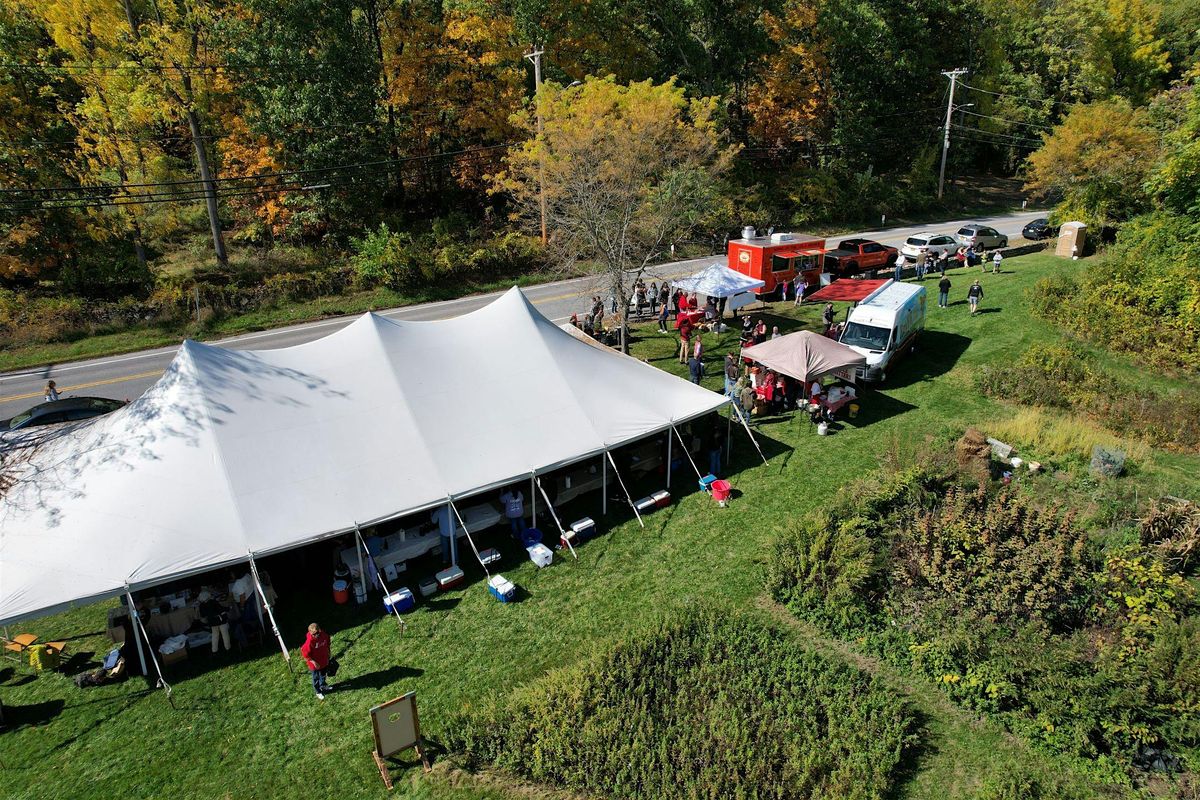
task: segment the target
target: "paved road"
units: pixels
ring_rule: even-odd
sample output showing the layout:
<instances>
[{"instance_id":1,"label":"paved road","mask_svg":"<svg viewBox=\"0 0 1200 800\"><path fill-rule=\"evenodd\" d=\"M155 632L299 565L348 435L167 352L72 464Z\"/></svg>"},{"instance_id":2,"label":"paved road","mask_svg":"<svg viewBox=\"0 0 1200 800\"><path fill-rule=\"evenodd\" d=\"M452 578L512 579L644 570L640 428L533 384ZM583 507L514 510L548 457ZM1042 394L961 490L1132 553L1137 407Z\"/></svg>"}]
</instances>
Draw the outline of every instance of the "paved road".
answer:
<instances>
[{"instance_id":1,"label":"paved road","mask_svg":"<svg viewBox=\"0 0 1200 800\"><path fill-rule=\"evenodd\" d=\"M133 399L153 384L173 358L177 348L173 346L117 356L47 366L0 375L0 419L5 419L40 401L47 380L54 379L63 394L83 394ZM587 298L605 291L596 278L588 277L554 282L525 289L526 294L542 313L559 322L566 321L573 312L585 310ZM218 340L221 345L238 349L273 349L304 343L332 333L356 319L357 315L323 320ZM990 225L1018 243L1023 225L1045 212L1024 212L972 220L949 221L941 224L854 233L855 237L868 238L897 247L912 233L929 230L952 232L966 222L975 221ZM501 293L494 293L377 312L390 318L409 320L434 320L457 316L485 305ZM716 261L723 261L722 255L658 265L650 271L655 279L678 277L692 273ZM827 237L834 241L851 235Z\"/></svg>"}]
</instances>

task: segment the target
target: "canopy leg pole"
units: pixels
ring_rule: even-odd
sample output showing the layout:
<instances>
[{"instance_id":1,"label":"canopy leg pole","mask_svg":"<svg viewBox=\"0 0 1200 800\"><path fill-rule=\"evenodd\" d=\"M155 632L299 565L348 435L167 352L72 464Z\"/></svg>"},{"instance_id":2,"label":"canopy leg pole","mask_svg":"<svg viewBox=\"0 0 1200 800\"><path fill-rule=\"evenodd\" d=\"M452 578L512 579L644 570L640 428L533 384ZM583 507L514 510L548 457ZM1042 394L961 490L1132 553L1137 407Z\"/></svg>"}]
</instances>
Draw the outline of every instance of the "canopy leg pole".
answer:
<instances>
[{"instance_id":1,"label":"canopy leg pole","mask_svg":"<svg viewBox=\"0 0 1200 800\"><path fill-rule=\"evenodd\" d=\"M364 548L357 548L357 557L359 569L359 579L363 588L363 603L369 598L369 594L367 586L367 575L365 569L364 561L362 555ZM356 604L359 602L357 594L357 587L354 587ZM356 534L361 542L361 537L358 533L358 528L356 523Z\"/></svg>"},{"instance_id":2,"label":"canopy leg pole","mask_svg":"<svg viewBox=\"0 0 1200 800\"><path fill-rule=\"evenodd\" d=\"M608 467L607 460L602 457L601 459L602 463L602 516L607 515L607 471Z\"/></svg>"},{"instance_id":3,"label":"canopy leg pole","mask_svg":"<svg viewBox=\"0 0 1200 800\"><path fill-rule=\"evenodd\" d=\"M695 471L699 480L704 478L691 455L689 450L681 435L673 424L671 429L679 439L681 443L681 447Z\"/></svg>"},{"instance_id":4,"label":"canopy leg pole","mask_svg":"<svg viewBox=\"0 0 1200 800\"><path fill-rule=\"evenodd\" d=\"M138 629L141 626L136 624L131 626L140 666L143 675L147 675L147 669L141 636ZM137 615L132 595L127 586L126 599L127 597L127 606L132 620L136 620ZM149 640L145 643L149 646Z\"/></svg>"},{"instance_id":5,"label":"canopy leg pole","mask_svg":"<svg viewBox=\"0 0 1200 800\"><path fill-rule=\"evenodd\" d=\"M266 610L273 633L280 647L283 656L288 665L289 673L293 670L289 650L284 642L273 614L273 610L263 589L255 561L251 553L250 560L251 574L254 581L261 605Z\"/></svg>"},{"instance_id":6,"label":"canopy leg pole","mask_svg":"<svg viewBox=\"0 0 1200 800\"><path fill-rule=\"evenodd\" d=\"M566 530L562 525L553 506L538 477L533 472L532 476L538 490L542 493L553 520L559 531L561 540L567 543L568 548L573 556L578 560L578 556L574 549Z\"/></svg>"},{"instance_id":7,"label":"canopy leg pole","mask_svg":"<svg viewBox=\"0 0 1200 800\"><path fill-rule=\"evenodd\" d=\"M472 549L485 573L490 578L490 572L480 555L479 552L463 519L452 499L448 499L448 502L464 532Z\"/></svg>"},{"instance_id":8,"label":"canopy leg pole","mask_svg":"<svg viewBox=\"0 0 1200 800\"><path fill-rule=\"evenodd\" d=\"M673 456L673 438L668 435L666 469L666 487L669 491L671 487Z\"/></svg>"},{"instance_id":9,"label":"canopy leg pole","mask_svg":"<svg viewBox=\"0 0 1200 800\"><path fill-rule=\"evenodd\" d=\"M536 528L537 526L537 495L535 483L535 475L531 474L531 527Z\"/></svg>"},{"instance_id":10,"label":"canopy leg pole","mask_svg":"<svg viewBox=\"0 0 1200 800\"><path fill-rule=\"evenodd\" d=\"M765 464L768 463L768 459L763 453L754 436L746 419L738 409L731 404L731 405L738 414L739 420L743 425L751 441Z\"/></svg>"},{"instance_id":11,"label":"canopy leg pole","mask_svg":"<svg viewBox=\"0 0 1200 800\"><path fill-rule=\"evenodd\" d=\"M725 468L727 473L731 472L730 465L732 462L732 436L731 432L732 428L732 409L731 412L727 417L726 448L726 457Z\"/></svg>"},{"instance_id":12,"label":"canopy leg pole","mask_svg":"<svg viewBox=\"0 0 1200 800\"><path fill-rule=\"evenodd\" d=\"M645 524L624 483L623 479L620 475L615 463L609 451L604 451L609 463L612 465L614 472L631 508L633 509L641 527L645 529Z\"/></svg>"},{"instance_id":13,"label":"canopy leg pole","mask_svg":"<svg viewBox=\"0 0 1200 800\"><path fill-rule=\"evenodd\" d=\"M137 639L139 629L141 634L145 638L150 657L158 677L158 685L164 689L173 708L172 688L163 676L159 663L150 645L150 639L134 604L132 594L127 585L127 590L126 594L133 619L137 626L133 633ZM142 646L138 641L138 650L144 673L145 669L145 664Z\"/></svg>"},{"instance_id":14,"label":"canopy leg pole","mask_svg":"<svg viewBox=\"0 0 1200 800\"><path fill-rule=\"evenodd\" d=\"M366 552L367 557L370 561L375 572L379 577L380 582L386 597L390 597L392 593L386 583L384 576L374 561L373 555L367 549L363 540L359 526L355 522L355 530L360 552ZM393 604L392 609L402 634L406 631L406 623Z\"/></svg>"}]
</instances>

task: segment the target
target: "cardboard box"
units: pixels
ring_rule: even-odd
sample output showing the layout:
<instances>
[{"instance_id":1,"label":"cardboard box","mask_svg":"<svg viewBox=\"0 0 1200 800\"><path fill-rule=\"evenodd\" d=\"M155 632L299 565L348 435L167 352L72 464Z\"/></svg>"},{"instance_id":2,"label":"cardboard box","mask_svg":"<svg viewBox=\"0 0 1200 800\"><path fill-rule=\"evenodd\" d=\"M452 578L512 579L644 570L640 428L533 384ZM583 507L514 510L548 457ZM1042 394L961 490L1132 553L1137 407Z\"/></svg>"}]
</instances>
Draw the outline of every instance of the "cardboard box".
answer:
<instances>
[{"instance_id":1,"label":"cardboard box","mask_svg":"<svg viewBox=\"0 0 1200 800\"><path fill-rule=\"evenodd\" d=\"M158 653L161 665L166 666L184 661L188 658L188 653L187 648L183 648L167 654Z\"/></svg>"}]
</instances>

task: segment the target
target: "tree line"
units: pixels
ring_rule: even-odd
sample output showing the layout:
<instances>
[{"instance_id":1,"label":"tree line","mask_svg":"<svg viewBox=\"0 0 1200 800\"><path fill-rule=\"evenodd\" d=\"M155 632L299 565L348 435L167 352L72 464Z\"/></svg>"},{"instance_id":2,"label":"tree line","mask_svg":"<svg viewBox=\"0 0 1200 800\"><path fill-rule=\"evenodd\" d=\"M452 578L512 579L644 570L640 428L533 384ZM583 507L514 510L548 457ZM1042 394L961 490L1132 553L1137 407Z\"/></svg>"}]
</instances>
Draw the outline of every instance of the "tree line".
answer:
<instances>
[{"instance_id":1,"label":"tree line","mask_svg":"<svg viewBox=\"0 0 1200 800\"><path fill-rule=\"evenodd\" d=\"M1017 2L994 0L602 0L598 2L323 0L2 0L0 14L0 280L10 283L55 279L82 286L141 279L164 251L202 232L215 265L225 265L230 248L320 244L340 246L385 220L401 226L458 210L478 219L508 220L505 157L534 136L532 72L523 56L532 43L545 43L545 78L561 86L607 75L619 84L674 81L690 98L711 103L713 121L737 158L725 175L726 223L790 213L799 222L896 202L900 191L926 191L947 105L946 68L971 70L955 96L953 167L1014 172L1078 103L1115 102L1139 109L1192 70L1200 41L1200 1L1186 0L1160 5L1144 0Z\"/></svg>"}]
</instances>

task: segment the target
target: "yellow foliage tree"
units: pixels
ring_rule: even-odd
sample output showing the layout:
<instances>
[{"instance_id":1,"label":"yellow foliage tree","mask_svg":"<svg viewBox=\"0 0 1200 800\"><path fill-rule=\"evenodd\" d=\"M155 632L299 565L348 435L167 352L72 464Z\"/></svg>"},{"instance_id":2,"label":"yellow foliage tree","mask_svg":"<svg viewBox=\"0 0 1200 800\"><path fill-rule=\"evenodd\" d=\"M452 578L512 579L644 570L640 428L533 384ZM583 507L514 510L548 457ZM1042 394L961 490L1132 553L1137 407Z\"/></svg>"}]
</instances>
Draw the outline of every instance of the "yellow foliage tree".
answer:
<instances>
[{"instance_id":1,"label":"yellow foliage tree","mask_svg":"<svg viewBox=\"0 0 1200 800\"><path fill-rule=\"evenodd\" d=\"M717 98L686 98L684 89L672 81L658 85L650 81L621 85L613 79L588 79L579 85L565 87L547 82L533 102L543 118L543 133L510 152L504 172L495 177L495 188L511 193L517 208L516 217L533 226L545 213L552 255L567 269L581 260L598 261L603 270L604 280L621 309L627 308L632 285L652 262L699 223L715 194L715 177L729 166L736 148L725 146L715 117ZM622 344L627 346L627 327L622 313Z\"/></svg>"},{"instance_id":2,"label":"yellow foliage tree","mask_svg":"<svg viewBox=\"0 0 1200 800\"><path fill-rule=\"evenodd\" d=\"M763 26L774 48L763 58L759 71L760 80L750 85L747 109L750 120L749 131L752 138L769 146L782 147L812 140L819 129L828 100L826 94L828 64L814 35L817 21L817 6L807 0L788 0L780 12L766 12L763 16Z\"/></svg>"}]
</instances>

